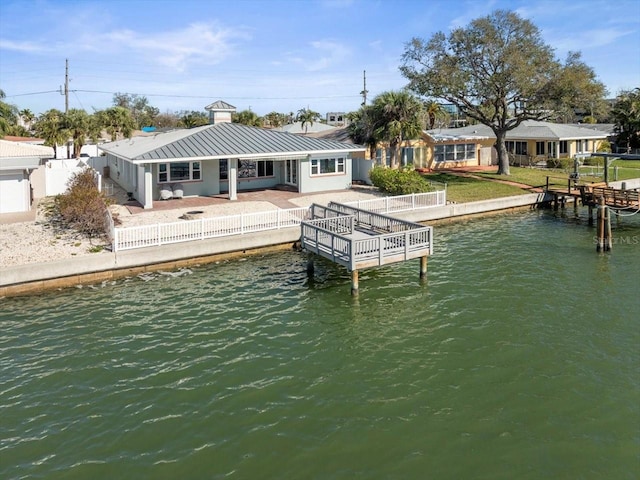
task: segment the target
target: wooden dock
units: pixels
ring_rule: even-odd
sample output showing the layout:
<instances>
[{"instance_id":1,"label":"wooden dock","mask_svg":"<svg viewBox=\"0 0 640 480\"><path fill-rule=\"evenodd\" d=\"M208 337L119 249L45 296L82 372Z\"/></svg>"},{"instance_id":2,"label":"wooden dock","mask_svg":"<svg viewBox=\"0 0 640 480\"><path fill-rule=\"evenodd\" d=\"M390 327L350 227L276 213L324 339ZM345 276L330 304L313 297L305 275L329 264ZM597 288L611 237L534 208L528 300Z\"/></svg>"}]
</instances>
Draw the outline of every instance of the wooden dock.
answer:
<instances>
[{"instance_id":1,"label":"wooden dock","mask_svg":"<svg viewBox=\"0 0 640 480\"><path fill-rule=\"evenodd\" d=\"M640 192L636 189L619 189L608 186L604 183L585 185L578 185L570 179L566 188L552 188L547 185L545 191L554 196L554 204L556 207L560 204L564 204L564 197L571 197L576 201L580 198L582 205L592 208L598 206L601 198L604 199L605 206L618 210L640 210L640 204L639 198Z\"/></svg>"},{"instance_id":2,"label":"wooden dock","mask_svg":"<svg viewBox=\"0 0 640 480\"><path fill-rule=\"evenodd\" d=\"M327 206L314 204L310 207L311 219L301 223L301 246L307 251L321 256L346 267L352 273L352 293L358 293L358 271L361 269L385 265L417 258L421 259L420 274L422 278L426 273L426 257L433 252L433 231L432 227L402 220L386 215L375 213L370 211L332 202Z\"/></svg>"}]
</instances>

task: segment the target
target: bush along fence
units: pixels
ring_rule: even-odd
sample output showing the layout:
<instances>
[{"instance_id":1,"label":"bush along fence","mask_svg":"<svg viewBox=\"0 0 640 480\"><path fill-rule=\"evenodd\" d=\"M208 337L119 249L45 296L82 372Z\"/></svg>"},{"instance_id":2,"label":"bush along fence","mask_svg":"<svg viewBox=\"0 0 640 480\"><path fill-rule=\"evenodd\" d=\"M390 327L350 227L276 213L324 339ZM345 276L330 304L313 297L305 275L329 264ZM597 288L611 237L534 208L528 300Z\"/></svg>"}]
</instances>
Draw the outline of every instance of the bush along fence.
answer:
<instances>
[{"instance_id":1,"label":"bush along fence","mask_svg":"<svg viewBox=\"0 0 640 480\"><path fill-rule=\"evenodd\" d=\"M236 215L202 218L169 223L130 227L114 227L112 220L109 226L109 234L113 252L125 250L219 237L237 235L299 226L301 222L310 219L310 207L292 208ZM345 204L379 213L391 213L446 205L446 190L441 190L420 194L414 194L351 202Z\"/></svg>"}]
</instances>

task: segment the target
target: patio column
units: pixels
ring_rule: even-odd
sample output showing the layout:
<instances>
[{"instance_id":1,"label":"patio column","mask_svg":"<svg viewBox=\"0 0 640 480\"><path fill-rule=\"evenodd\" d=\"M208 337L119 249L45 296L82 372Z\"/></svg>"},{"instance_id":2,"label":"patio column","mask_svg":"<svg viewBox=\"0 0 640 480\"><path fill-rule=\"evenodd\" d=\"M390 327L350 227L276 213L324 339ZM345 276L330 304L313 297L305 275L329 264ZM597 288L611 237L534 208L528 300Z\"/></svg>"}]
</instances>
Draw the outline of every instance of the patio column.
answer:
<instances>
[{"instance_id":1,"label":"patio column","mask_svg":"<svg viewBox=\"0 0 640 480\"><path fill-rule=\"evenodd\" d=\"M237 200L237 177L238 159L229 159L228 163L229 167L228 175L229 193L229 200Z\"/></svg>"},{"instance_id":2,"label":"patio column","mask_svg":"<svg viewBox=\"0 0 640 480\"><path fill-rule=\"evenodd\" d=\"M555 144L555 158L558 159L560 158L560 141L558 140Z\"/></svg>"},{"instance_id":3,"label":"patio column","mask_svg":"<svg viewBox=\"0 0 640 480\"><path fill-rule=\"evenodd\" d=\"M144 208L148 209L153 207L153 174L152 170L149 166L145 166L143 174L143 182Z\"/></svg>"}]
</instances>

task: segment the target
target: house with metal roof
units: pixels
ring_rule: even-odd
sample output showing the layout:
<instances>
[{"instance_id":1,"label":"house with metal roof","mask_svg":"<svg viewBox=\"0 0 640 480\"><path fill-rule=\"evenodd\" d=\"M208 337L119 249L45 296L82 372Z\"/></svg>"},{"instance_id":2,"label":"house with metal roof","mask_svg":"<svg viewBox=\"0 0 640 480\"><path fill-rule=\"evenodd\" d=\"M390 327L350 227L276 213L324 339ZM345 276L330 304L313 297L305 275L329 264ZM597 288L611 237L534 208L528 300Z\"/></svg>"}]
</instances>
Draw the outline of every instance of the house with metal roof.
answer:
<instances>
[{"instance_id":1,"label":"house with metal roof","mask_svg":"<svg viewBox=\"0 0 640 480\"><path fill-rule=\"evenodd\" d=\"M551 158L571 158L597 152L602 143L607 139L607 133L603 131L576 125L528 120L506 133L506 146L513 163L527 165ZM496 137L492 130L486 125L479 124L459 128L437 129L424 132L424 137L428 147L425 161L430 169L455 166L484 165L495 163L497 156L494 146Z\"/></svg>"},{"instance_id":2,"label":"house with metal roof","mask_svg":"<svg viewBox=\"0 0 640 480\"><path fill-rule=\"evenodd\" d=\"M106 154L110 177L128 191L145 208L153 208L154 201L186 196L205 196L227 194L230 200L236 200L238 191L266 189L284 185L301 193L308 193L351 188L352 170L351 154L363 151L364 147L330 140L318 139L230 122L229 106L212 104L206 108L211 112L212 124L190 129L179 129L150 136L125 139L101 145L100 149Z\"/></svg>"},{"instance_id":3,"label":"house with metal roof","mask_svg":"<svg viewBox=\"0 0 640 480\"><path fill-rule=\"evenodd\" d=\"M405 141L401 146L398 159L400 165L412 164L415 168L435 170L439 169L497 164L497 153L494 146L496 138L490 127L481 124L455 128L424 130L420 138ZM603 142L607 139L608 133L602 130L575 125L536 121L525 121L506 134L506 146L513 164L528 165L551 158L571 158L596 152ZM376 164L390 165L390 152L388 146L381 142L376 151Z\"/></svg>"}]
</instances>

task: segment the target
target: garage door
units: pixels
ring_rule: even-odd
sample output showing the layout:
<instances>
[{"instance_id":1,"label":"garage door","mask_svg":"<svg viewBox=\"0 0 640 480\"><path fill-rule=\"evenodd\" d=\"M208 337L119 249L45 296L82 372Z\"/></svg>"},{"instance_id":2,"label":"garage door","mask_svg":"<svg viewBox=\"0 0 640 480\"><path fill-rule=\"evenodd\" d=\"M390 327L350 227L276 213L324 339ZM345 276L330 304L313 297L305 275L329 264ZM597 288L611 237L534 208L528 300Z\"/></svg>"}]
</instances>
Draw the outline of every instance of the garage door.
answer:
<instances>
[{"instance_id":1,"label":"garage door","mask_svg":"<svg viewBox=\"0 0 640 480\"><path fill-rule=\"evenodd\" d=\"M0 175L0 213L7 213L29 211L27 191L28 193L28 181L24 179L22 174L10 174L8 175Z\"/></svg>"}]
</instances>

